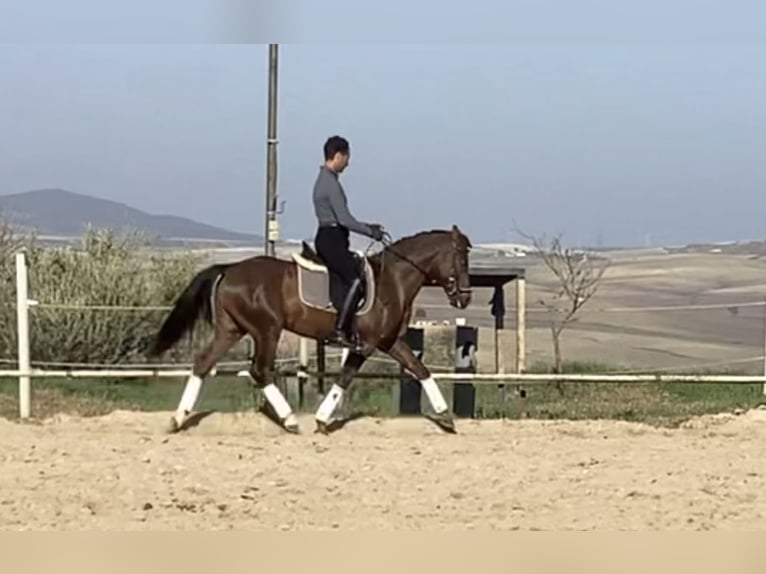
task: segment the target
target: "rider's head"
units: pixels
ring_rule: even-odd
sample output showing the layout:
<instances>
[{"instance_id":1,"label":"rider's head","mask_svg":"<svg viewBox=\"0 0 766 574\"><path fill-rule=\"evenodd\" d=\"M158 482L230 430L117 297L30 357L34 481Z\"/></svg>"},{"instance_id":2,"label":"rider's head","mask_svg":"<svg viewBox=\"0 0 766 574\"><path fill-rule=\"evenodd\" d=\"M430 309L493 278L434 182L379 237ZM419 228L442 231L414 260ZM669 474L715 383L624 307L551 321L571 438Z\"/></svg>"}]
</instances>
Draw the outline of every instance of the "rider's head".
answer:
<instances>
[{"instance_id":1,"label":"rider's head","mask_svg":"<svg viewBox=\"0 0 766 574\"><path fill-rule=\"evenodd\" d=\"M324 145L324 153L325 165L331 170L337 173L341 173L346 168L349 163L350 155L350 147L348 141L340 136L336 135L328 138Z\"/></svg>"}]
</instances>

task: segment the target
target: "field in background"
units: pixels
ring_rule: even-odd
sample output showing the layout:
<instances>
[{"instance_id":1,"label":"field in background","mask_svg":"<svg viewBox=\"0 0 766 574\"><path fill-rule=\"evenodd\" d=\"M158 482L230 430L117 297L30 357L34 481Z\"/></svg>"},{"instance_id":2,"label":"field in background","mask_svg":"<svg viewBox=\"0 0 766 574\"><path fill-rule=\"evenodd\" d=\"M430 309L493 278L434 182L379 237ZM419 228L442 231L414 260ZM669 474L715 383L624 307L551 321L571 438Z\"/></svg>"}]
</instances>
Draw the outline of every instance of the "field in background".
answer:
<instances>
[{"instance_id":1,"label":"field in background","mask_svg":"<svg viewBox=\"0 0 766 574\"><path fill-rule=\"evenodd\" d=\"M671 372L701 372L712 371L725 373L760 374L764 372L764 306L736 306L737 302L766 302L766 258L758 255L699 252L667 254L658 250L609 251L612 264L605 274L598 293L582 310L577 321L566 329L562 337L562 350L565 360L600 363L624 371L649 372L664 370ZM556 286L550 273L533 256L517 259L527 269L527 367L552 363L551 335L545 313L537 302L542 297L547 297ZM448 307L443 293L429 288L415 302L426 311L428 320L448 320L458 316L465 316L468 324L491 327L494 319L489 314L490 289L478 289L471 308L459 313ZM511 357L514 351L515 303L512 286L508 288L506 326L511 332L506 339L504 356ZM724 305L728 307L709 309L701 307L681 310L653 309L658 307ZM492 338L489 330L481 333L479 346L491 344Z\"/></svg>"}]
</instances>

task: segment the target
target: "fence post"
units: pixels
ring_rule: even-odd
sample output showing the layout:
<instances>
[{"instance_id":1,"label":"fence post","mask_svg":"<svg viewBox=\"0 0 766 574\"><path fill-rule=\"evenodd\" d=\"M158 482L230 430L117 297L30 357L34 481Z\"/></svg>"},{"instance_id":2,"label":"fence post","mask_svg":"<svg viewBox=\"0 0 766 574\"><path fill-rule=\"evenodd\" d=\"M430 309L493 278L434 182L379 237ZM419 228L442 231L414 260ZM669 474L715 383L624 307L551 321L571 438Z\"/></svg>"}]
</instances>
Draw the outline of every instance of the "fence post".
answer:
<instances>
[{"instance_id":1,"label":"fence post","mask_svg":"<svg viewBox=\"0 0 766 574\"><path fill-rule=\"evenodd\" d=\"M304 408L305 404L305 396L306 384L308 381L308 377L307 373L309 360L308 343L308 339L304 337L299 337L299 345L298 368L297 378L298 384L298 409L300 410Z\"/></svg>"},{"instance_id":2,"label":"fence post","mask_svg":"<svg viewBox=\"0 0 766 574\"><path fill-rule=\"evenodd\" d=\"M526 370L526 293L525 278L521 277L516 279L516 326L517 330L516 339L516 372L520 374Z\"/></svg>"},{"instance_id":3,"label":"fence post","mask_svg":"<svg viewBox=\"0 0 766 574\"><path fill-rule=\"evenodd\" d=\"M476 373L476 364L475 359L478 348L478 327L457 325L456 329L455 342L455 373ZM469 380L465 382L455 381L453 385L453 411L456 416L471 418L475 417L476 390L474 384Z\"/></svg>"},{"instance_id":4,"label":"fence post","mask_svg":"<svg viewBox=\"0 0 766 574\"><path fill-rule=\"evenodd\" d=\"M316 378L317 392L320 396L324 396L324 374L326 370L326 357L325 346L320 337L316 341L316 356L317 376Z\"/></svg>"},{"instance_id":5,"label":"fence post","mask_svg":"<svg viewBox=\"0 0 766 574\"><path fill-rule=\"evenodd\" d=\"M29 374L30 366L29 329L28 310L29 306L28 293L28 276L25 253L20 251L16 256L16 281L17 303L17 331L19 382L19 413L22 420L30 417L31 405L31 383Z\"/></svg>"},{"instance_id":6,"label":"fence post","mask_svg":"<svg viewBox=\"0 0 766 574\"><path fill-rule=\"evenodd\" d=\"M763 315L763 347L762 349L764 354L763 359L763 371L764 381L762 387L762 394L766 397L766 298L764 298Z\"/></svg>"},{"instance_id":7,"label":"fence post","mask_svg":"<svg viewBox=\"0 0 766 574\"><path fill-rule=\"evenodd\" d=\"M491 306L491 313L495 320L494 330L495 372L499 374L505 373L505 355L503 351L503 342L501 337L501 333L505 328L505 314L506 314L504 285L495 285L493 296L490 302ZM506 385L502 383L497 386L498 392L498 398L504 412L507 396Z\"/></svg>"}]
</instances>

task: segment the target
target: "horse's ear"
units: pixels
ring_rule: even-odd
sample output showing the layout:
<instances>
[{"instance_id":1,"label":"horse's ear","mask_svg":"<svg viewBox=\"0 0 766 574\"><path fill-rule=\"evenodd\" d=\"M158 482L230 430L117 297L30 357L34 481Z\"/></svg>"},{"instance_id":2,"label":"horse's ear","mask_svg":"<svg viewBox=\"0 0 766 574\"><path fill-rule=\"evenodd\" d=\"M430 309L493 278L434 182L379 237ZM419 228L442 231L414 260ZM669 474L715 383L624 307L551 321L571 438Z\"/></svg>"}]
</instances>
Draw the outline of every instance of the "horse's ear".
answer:
<instances>
[{"instance_id":1,"label":"horse's ear","mask_svg":"<svg viewBox=\"0 0 766 574\"><path fill-rule=\"evenodd\" d=\"M464 234L460 230L457 225L453 224L451 232L453 240L453 244L457 246L460 242L462 237L463 241L469 249L473 246L472 245L469 238Z\"/></svg>"},{"instance_id":2,"label":"horse's ear","mask_svg":"<svg viewBox=\"0 0 766 574\"><path fill-rule=\"evenodd\" d=\"M457 249L457 247L460 242L460 232L455 224L453 222L452 226L452 230L450 234L451 236L452 234L452 247L453 249Z\"/></svg>"}]
</instances>

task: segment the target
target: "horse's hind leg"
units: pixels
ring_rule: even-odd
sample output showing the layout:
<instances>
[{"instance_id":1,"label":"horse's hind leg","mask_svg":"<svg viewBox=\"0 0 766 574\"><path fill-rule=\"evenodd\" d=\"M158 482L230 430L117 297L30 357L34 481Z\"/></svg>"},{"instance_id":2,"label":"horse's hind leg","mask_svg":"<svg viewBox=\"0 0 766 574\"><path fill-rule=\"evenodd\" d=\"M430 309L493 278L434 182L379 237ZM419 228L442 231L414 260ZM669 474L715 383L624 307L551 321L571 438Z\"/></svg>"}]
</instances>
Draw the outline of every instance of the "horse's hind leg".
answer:
<instances>
[{"instance_id":1,"label":"horse's hind leg","mask_svg":"<svg viewBox=\"0 0 766 574\"><path fill-rule=\"evenodd\" d=\"M299 433L298 421L286 399L275 383L274 365L281 329L275 324L270 324L264 317L259 323L259 328L256 330L254 325L248 326L248 331L252 337L255 345L255 349L249 374L255 384L263 393L269 406L276 415L279 425L288 432L295 434Z\"/></svg>"},{"instance_id":2,"label":"horse's hind leg","mask_svg":"<svg viewBox=\"0 0 766 574\"><path fill-rule=\"evenodd\" d=\"M214 337L195 358L192 372L186 382L183 393L176 411L170 423L169 432L175 432L181 430L189 415L193 411L198 399L205 379L220 358L243 336L244 331L239 328L229 315L224 312L216 323Z\"/></svg>"}]
</instances>

